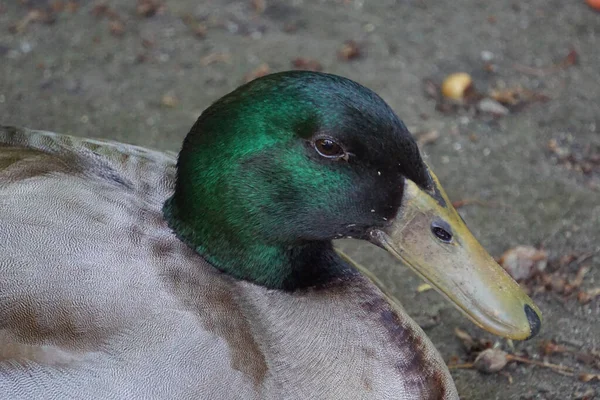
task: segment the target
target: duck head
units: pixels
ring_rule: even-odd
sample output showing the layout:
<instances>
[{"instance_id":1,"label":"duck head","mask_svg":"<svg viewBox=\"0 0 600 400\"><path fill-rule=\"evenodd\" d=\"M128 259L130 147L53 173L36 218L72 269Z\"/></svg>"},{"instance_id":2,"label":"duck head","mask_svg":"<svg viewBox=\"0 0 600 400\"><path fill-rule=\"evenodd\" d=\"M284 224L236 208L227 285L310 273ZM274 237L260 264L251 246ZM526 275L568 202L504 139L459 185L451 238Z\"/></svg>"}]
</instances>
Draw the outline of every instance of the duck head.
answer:
<instances>
[{"instance_id":1,"label":"duck head","mask_svg":"<svg viewBox=\"0 0 600 400\"><path fill-rule=\"evenodd\" d=\"M385 102L372 91L350 80L329 74L296 71L274 74L254 80L220 99L203 112L186 138L179 156L175 194L165 205L165 217L177 235L218 269L238 279L244 279L271 289L286 290L325 286L333 280L351 276L357 272L340 258L332 247L332 239L349 238L367 240L385 249L411 268L454 304L477 325L497 335L517 339L526 339L536 334L540 326L540 313L535 304L479 244L452 205L434 174L423 161L416 143L406 127Z\"/></svg>"}]
</instances>

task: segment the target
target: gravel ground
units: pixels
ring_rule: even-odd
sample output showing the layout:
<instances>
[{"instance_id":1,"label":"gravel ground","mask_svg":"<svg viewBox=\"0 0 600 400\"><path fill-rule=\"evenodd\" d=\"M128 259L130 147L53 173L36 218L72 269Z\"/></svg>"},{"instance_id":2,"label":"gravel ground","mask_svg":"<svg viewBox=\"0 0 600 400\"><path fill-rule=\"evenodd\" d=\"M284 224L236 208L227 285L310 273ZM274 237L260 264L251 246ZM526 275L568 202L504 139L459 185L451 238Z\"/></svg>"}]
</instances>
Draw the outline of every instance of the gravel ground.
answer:
<instances>
[{"instance_id":1,"label":"gravel ground","mask_svg":"<svg viewBox=\"0 0 600 400\"><path fill-rule=\"evenodd\" d=\"M590 399L600 396L600 380L584 383L577 377L581 372L600 374L598 360L589 360L600 347L600 297L582 305L576 295L579 290L588 291L600 285L600 116L600 16L581 1L545 0L490 2L467 0L440 2L424 0L218 1L170 0L152 16L140 15L133 0L106 1L107 9L88 1L0 0L0 122L90 137L104 137L160 149L177 150L186 133L204 107L259 72L291 69L294 58L315 59L325 71L347 76L379 92L414 132L439 133L439 138L424 145L422 149L453 200L479 200L459 209L484 246L496 257L516 245L543 245L549 255L549 267L573 279L580 265L591 267L579 289L569 297L554 290L538 290L532 295L544 314L544 325L539 337L516 345L512 352L542 361L540 346L550 339L570 350L546 356L549 362L571 366L577 373L570 377L539 366L511 363L502 374L485 375L473 370L452 371L462 399ZM446 360L464 362L472 359L454 333L456 327L510 349L506 342L481 332L434 291L416 292L420 281L406 269L397 274L394 261L385 253L366 244L344 241L340 246L390 284L393 291L426 330ZM493 87L522 87L548 97L549 101L529 103L500 118L476 115L470 109L445 112L436 111L436 103L425 94L423 80L441 81L446 74L457 71L469 72L482 93ZM360 57L341 60L337 52L348 39L359 43ZM561 257L573 253L581 262L559 263ZM34 11L53 6L59 11L51 13Z\"/></svg>"}]
</instances>

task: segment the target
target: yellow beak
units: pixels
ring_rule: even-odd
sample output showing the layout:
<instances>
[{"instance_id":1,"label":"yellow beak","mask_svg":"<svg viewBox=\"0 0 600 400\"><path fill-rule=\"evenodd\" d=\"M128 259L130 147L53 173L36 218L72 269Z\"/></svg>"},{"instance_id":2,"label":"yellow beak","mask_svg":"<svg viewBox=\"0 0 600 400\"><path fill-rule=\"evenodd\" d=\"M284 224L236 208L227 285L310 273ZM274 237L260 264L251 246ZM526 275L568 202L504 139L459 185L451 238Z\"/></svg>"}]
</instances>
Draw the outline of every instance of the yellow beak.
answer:
<instances>
[{"instance_id":1,"label":"yellow beak","mask_svg":"<svg viewBox=\"0 0 600 400\"><path fill-rule=\"evenodd\" d=\"M386 229L375 229L371 231L371 239L406 264L448 299L478 326L494 334L508 338L521 340L530 338L538 333L541 325L541 312L520 287L494 260L482 247L474 237L452 205L435 176L430 172L434 182L434 189L425 191L409 180L405 181L402 205L395 220Z\"/></svg>"}]
</instances>

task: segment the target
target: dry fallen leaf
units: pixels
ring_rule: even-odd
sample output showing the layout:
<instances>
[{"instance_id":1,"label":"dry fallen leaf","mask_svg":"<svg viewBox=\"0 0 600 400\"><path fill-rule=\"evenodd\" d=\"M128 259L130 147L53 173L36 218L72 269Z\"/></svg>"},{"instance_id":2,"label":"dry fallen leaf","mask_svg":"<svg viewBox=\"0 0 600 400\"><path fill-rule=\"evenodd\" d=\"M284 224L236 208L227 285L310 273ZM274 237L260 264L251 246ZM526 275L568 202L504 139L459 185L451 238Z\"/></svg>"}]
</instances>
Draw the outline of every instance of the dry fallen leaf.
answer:
<instances>
[{"instance_id":1,"label":"dry fallen leaf","mask_svg":"<svg viewBox=\"0 0 600 400\"><path fill-rule=\"evenodd\" d=\"M545 102L551 99L544 94L526 89L520 86L514 86L516 87L498 88L493 88L489 91L488 96L502 105L506 107L511 111L517 111L535 102Z\"/></svg>"},{"instance_id":2,"label":"dry fallen leaf","mask_svg":"<svg viewBox=\"0 0 600 400\"><path fill-rule=\"evenodd\" d=\"M265 10L267 5L266 2L266 0L252 0L251 2L254 9L258 14L262 14Z\"/></svg>"},{"instance_id":3,"label":"dry fallen leaf","mask_svg":"<svg viewBox=\"0 0 600 400\"><path fill-rule=\"evenodd\" d=\"M579 375L579 380L583 382L589 382L596 381L600 382L600 374L594 374L584 373Z\"/></svg>"},{"instance_id":4,"label":"dry fallen leaf","mask_svg":"<svg viewBox=\"0 0 600 400\"><path fill-rule=\"evenodd\" d=\"M574 393L574 400L591 400L595 399L596 394L595 390L591 388L588 388L584 391L578 391Z\"/></svg>"},{"instance_id":5,"label":"dry fallen leaf","mask_svg":"<svg viewBox=\"0 0 600 400\"><path fill-rule=\"evenodd\" d=\"M73 0L71 0L66 3L65 10L71 13L72 13L76 12L79 8L79 3Z\"/></svg>"},{"instance_id":6,"label":"dry fallen leaf","mask_svg":"<svg viewBox=\"0 0 600 400\"><path fill-rule=\"evenodd\" d=\"M263 63L245 76L245 82L249 82L255 79L266 75L270 73L270 68L268 64L264 63Z\"/></svg>"},{"instance_id":7,"label":"dry fallen leaf","mask_svg":"<svg viewBox=\"0 0 600 400\"><path fill-rule=\"evenodd\" d=\"M194 16L190 14L185 14L182 18L183 23L190 28L196 37L201 38L205 38L208 28L204 24L196 20Z\"/></svg>"},{"instance_id":8,"label":"dry fallen leaf","mask_svg":"<svg viewBox=\"0 0 600 400\"><path fill-rule=\"evenodd\" d=\"M540 250L530 246L518 246L508 250L502 255L498 261L501 266L517 281L528 279L540 272L544 271L547 265L547 261L548 255L544 250Z\"/></svg>"},{"instance_id":9,"label":"dry fallen leaf","mask_svg":"<svg viewBox=\"0 0 600 400\"><path fill-rule=\"evenodd\" d=\"M91 12L95 17L99 18L106 17L112 20L120 20L120 17L117 12L105 3L103 2L99 2L93 7Z\"/></svg>"},{"instance_id":10,"label":"dry fallen leaf","mask_svg":"<svg viewBox=\"0 0 600 400\"><path fill-rule=\"evenodd\" d=\"M299 57L292 60L292 64L294 68L302 70L315 71L322 71L323 69L322 65L317 61L313 59L307 58Z\"/></svg>"},{"instance_id":11,"label":"dry fallen leaf","mask_svg":"<svg viewBox=\"0 0 600 400\"><path fill-rule=\"evenodd\" d=\"M222 63L231 64L231 61L232 57L230 53L210 53L200 59L200 64L203 66L207 66L216 63Z\"/></svg>"},{"instance_id":12,"label":"dry fallen leaf","mask_svg":"<svg viewBox=\"0 0 600 400\"><path fill-rule=\"evenodd\" d=\"M516 64L512 67L516 70L525 74L541 77L551 74L574 65L577 65L579 61L579 56L576 50L571 49L568 53L562 60L547 67L541 67L543 68L526 66L526 65Z\"/></svg>"},{"instance_id":13,"label":"dry fallen leaf","mask_svg":"<svg viewBox=\"0 0 600 400\"><path fill-rule=\"evenodd\" d=\"M109 30L112 35L117 36L123 36L125 32L125 25L119 20L114 20L109 22Z\"/></svg>"},{"instance_id":14,"label":"dry fallen leaf","mask_svg":"<svg viewBox=\"0 0 600 400\"><path fill-rule=\"evenodd\" d=\"M580 291L577 296L579 303L584 304L586 304L590 302L596 298L596 297L600 297L600 287L598 287L585 291Z\"/></svg>"},{"instance_id":15,"label":"dry fallen leaf","mask_svg":"<svg viewBox=\"0 0 600 400\"><path fill-rule=\"evenodd\" d=\"M540 347L543 354L547 356L557 353L561 353L570 352L570 351L567 347L558 344L552 340L547 340L549 341L544 341Z\"/></svg>"},{"instance_id":16,"label":"dry fallen leaf","mask_svg":"<svg viewBox=\"0 0 600 400\"><path fill-rule=\"evenodd\" d=\"M39 22L52 22L52 18L49 13L38 9L33 9L28 12L26 16L8 28L11 33L20 33L24 32L27 27L32 23Z\"/></svg>"},{"instance_id":17,"label":"dry fallen leaf","mask_svg":"<svg viewBox=\"0 0 600 400\"><path fill-rule=\"evenodd\" d=\"M163 4L157 1L153 0L138 0L136 10L137 14L144 17L148 18L153 16L159 12L162 12L164 8Z\"/></svg>"},{"instance_id":18,"label":"dry fallen leaf","mask_svg":"<svg viewBox=\"0 0 600 400\"><path fill-rule=\"evenodd\" d=\"M515 87L498 89L492 89L490 92L490 97L495 100L499 103L507 105L515 105L521 102L523 98L523 89L519 86Z\"/></svg>"},{"instance_id":19,"label":"dry fallen leaf","mask_svg":"<svg viewBox=\"0 0 600 400\"><path fill-rule=\"evenodd\" d=\"M163 95L161 99L161 105L165 107L172 108L174 108L178 103L179 102L176 96L172 93L168 93L164 95Z\"/></svg>"},{"instance_id":20,"label":"dry fallen leaf","mask_svg":"<svg viewBox=\"0 0 600 400\"><path fill-rule=\"evenodd\" d=\"M569 284L572 288L579 288L582 284L584 280L585 275L590 271L590 267L586 265L584 265L579 268L575 277L575 278L570 281Z\"/></svg>"},{"instance_id":21,"label":"dry fallen leaf","mask_svg":"<svg viewBox=\"0 0 600 400\"><path fill-rule=\"evenodd\" d=\"M361 57L362 53L358 43L352 40L349 40L344 43L338 52L338 56L341 60L348 61L356 59Z\"/></svg>"},{"instance_id":22,"label":"dry fallen leaf","mask_svg":"<svg viewBox=\"0 0 600 400\"><path fill-rule=\"evenodd\" d=\"M439 139L440 135L439 131L437 130L428 130L430 131L417 132L413 135L416 137L418 145L423 146L427 144L433 143Z\"/></svg>"},{"instance_id":23,"label":"dry fallen leaf","mask_svg":"<svg viewBox=\"0 0 600 400\"><path fill-rule=\"evenodd\" d=\"M59 13L63 11L65 7L65 5L63 1L61 0L52 0L49 5L51 10L55 13Z\"/></svg>"}]
</instances>

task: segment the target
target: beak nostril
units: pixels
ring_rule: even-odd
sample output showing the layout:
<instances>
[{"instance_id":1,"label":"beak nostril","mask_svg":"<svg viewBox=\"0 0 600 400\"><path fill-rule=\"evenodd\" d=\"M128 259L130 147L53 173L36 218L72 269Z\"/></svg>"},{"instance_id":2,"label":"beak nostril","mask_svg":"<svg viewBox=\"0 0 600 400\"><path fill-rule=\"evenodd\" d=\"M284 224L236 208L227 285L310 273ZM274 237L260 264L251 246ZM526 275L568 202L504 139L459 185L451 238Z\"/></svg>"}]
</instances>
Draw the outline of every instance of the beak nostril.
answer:
<instances>
[{"instance_id":1,"label":"beak nostril","mask_svg":"<svg viewBox=\"0 0 600 400\"><path fill-rule=\"evenodd\" d=\"M527 304L523 307L530 327L530 334L526 340L530 339L538 334L540 330L541 326L541 321L539 315L534 311L532 307Z\"/></svg>"}]
</instances>

